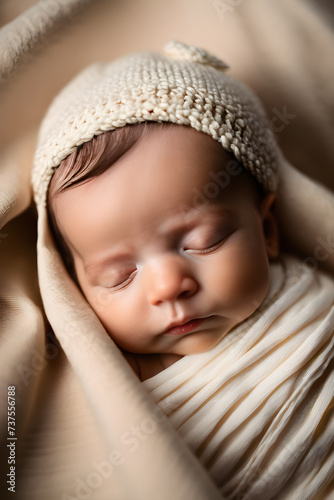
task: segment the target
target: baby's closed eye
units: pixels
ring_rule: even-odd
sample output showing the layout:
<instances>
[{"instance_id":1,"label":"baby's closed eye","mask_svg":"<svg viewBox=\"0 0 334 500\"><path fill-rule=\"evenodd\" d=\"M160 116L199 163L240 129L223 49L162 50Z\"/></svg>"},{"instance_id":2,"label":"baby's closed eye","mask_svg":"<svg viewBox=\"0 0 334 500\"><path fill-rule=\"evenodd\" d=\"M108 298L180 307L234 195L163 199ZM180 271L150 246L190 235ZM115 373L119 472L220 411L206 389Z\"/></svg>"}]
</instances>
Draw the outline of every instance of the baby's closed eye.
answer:
<instances>
[{"instance_id":1,"label":"baby's closed eye","mask_svg":"<svg viewBox=\"0 0 334 500\"><path fill-rule=\"evenodd\" d=\"M221 246L227 238L233 232L231 228L219 227L221 228L209 229L202 229L193 231L183 242L183 250L193 253L203 254L212 252Z\"/></svg>"},{"instance_id":2,"label":"baby's closed eye","mask_svg":"<svg viewBox=\"0 0 334 500\"><path fill-rule=\"evenodd\" d=\"M119 270L116 270L108 275L108 277L101 280L101 286L108 288L118 289L127 286L132 280L137 273L137 269L134 265L130 267Z\"/></svg>"}]
</instances>

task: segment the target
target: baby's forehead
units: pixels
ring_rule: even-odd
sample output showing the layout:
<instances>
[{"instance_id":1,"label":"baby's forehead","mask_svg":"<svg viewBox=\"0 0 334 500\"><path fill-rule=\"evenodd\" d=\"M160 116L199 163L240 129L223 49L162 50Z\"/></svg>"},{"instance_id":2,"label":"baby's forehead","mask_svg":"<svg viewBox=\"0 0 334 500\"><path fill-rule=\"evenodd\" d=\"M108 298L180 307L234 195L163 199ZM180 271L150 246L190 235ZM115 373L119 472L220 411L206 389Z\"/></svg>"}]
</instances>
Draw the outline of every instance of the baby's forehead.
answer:
<instances>
[{"instance_id":1,"label":"baby's forehead","mask_svg":"<svg viewBox=\"0 0 334 500\"><path fill-rule=\"evenodd\" d=\"M111 166L110 172L111 176L116 169L131 169L130 178L138 181L138 186L146 190L146 187L156 188L155 182L159 176L166 181L166 186L160 185L161 188L169 186L172 190L178 188L186 178L188 188L195 188L201 180L205 183L206 190L210 189L210 185L215 181L220 188L228 189L234 185L233 178L241 178L245 170L232 154L226 151L219 142L206 134L190 127L173 124L161 127L158 123L154 126L146 126L138 137L129 147L125 146L125 153L117 159L116 164ZM128 180L125 174L123 179ZM172 184L168 183L172 179Z\"/></svg>"},{"instance_id":2,"label":"baby's forehead","mask_svg":"<svg viewBox=\"0 0 334 500\"><path fill-rule=\"evenodd\" d=\"M226 151L220 143L204 132L198 131L191 127L170 123L163 124L157 123L146 123L139 126L143 129L138 131L138 136L134 139L130 136L125 136L125 143L129 142L129 147L125 146L125 154L129 153L131 149L134 149L137 157L142 155L148 157L160 151L163 154L176 160L180 160L180 163L169 163L168 169L172 175L179 175L183 164L186 168L187 162L192 162L193 168L201 169L207 173L217 167L221 170L226 170L232 177L242 173L244 169L231 152ZM141 175L140 168L136 174Z\"/></svg>"},{"instance_id":3,"label":"baby's forehead","mask_svg":"<svg viewBox=\"0 0 334 500\"><path fill-rule=\"evenodd\" d=\"M218 140L213 139L212 136L188 126L172 124L161 127L159 123L154 126L145 127L143 134L135 145L138 156L143 154L149 156L159 150L166 155L172 157L174 161L167 165L169 176L174 177L176 184L182 175L187 175L189 186L195 189L197 179L196 174L201 172L205 181L203 188L206 193L219 190L229 191L233 189L234 193L243 191L246 187L260 189L260 185L253 175L245 169L232 153L227 151ZM140 167L135 175L141 176Z\"/></svg>"},{"instance_id":4,"label":"baby's forehead","mask_svg":"<svg viewBox=\"0 0 334 500\"><path fill-rule=\"evenodd\" d=\"M89 179L87 183L80 184L62 193L56 211L67 225L64 219L81 222L83 212L86 226L97 227L111 212L115 216L107 224L117 225L117 219L124 221L138 220L139 225L142 221L151 220L153 214L160 214L162 219L170 214L183 213L188 219L193 209L197 212L203 208L224 202L236 205L239 193L244 193L245 185L245 171L232 155L223 149L222 145L206 134L184 126L177 125L163 126L159 125L155 126L142 125L135 128L117 132L106 137L104 154L105 158L101 157L107 167L103 172Z\"/></svg>"}]
</instances>

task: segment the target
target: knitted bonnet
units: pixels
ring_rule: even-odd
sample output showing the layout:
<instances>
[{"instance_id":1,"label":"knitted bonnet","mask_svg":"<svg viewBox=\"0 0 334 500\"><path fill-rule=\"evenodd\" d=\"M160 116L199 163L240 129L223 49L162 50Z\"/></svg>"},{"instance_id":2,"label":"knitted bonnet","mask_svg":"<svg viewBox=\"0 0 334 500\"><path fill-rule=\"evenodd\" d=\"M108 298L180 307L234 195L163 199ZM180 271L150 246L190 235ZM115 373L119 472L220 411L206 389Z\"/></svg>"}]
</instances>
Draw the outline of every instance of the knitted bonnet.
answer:
<instances>
[{"instance_id":1,"label":"knitted bonnet","mask_svg":"<svg viewBox=\"0 0 334 500\"><path fill-rule=\"evenodd\" d=\"M153 52L135 53L111 62L99 62L88 67L63 89L51 105L41 126L32 175L33 194L37 205L45 205L48 186L55 168L79 146L101 133L131 124L147 121L162 122L171 122L192 127L209 135L220 143L225 150L232 153L239 162L256 177L266 190L275 191L277 180L278 150L261 104L249 89L225 74L226 64L202 49L174 41L164 47L166 55Z\"/></svg>"}]
</instances>

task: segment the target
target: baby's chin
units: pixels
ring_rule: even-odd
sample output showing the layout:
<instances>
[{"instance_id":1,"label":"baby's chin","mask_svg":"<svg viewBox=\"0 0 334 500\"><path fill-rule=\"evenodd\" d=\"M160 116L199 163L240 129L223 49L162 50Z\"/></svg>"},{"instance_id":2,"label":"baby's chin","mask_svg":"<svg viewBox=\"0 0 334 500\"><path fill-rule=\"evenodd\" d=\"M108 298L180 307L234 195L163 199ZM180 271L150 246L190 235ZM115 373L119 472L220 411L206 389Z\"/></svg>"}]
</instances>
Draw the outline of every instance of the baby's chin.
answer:
<instances>
[{"instance_id":1,"label":"baby's chin","mask_svg":"<svg viewBox=\"0 0 334 500\"><path fill-rule=\"evenodd\" d=\"M203 331L205 332L197 332L187 335L180 339L178 343L169 350L168 353L182 356L196 354L204 353L209 351L218 345L221 341L227 334L227 332L221 331L217 336L217 332L211 333Z\"/></svg>"}]
</instances>

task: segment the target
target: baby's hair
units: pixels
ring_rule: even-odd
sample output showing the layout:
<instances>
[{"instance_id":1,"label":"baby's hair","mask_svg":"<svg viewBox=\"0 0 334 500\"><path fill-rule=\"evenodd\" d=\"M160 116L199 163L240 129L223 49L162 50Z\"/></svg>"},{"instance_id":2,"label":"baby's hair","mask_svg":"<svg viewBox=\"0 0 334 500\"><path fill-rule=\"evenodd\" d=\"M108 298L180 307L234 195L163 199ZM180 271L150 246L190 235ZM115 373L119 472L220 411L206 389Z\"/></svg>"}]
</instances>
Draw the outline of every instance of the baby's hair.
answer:
<instances>
[{"instance_id":1,"label":"baby's hair","mask_svg":"<svg viewBox=\"0 0 334 500\"><path fill-rule=\"evenodd\" d=\"M63 257L67 270L76 283L80 287L77 278L72 254L58 227L53 207L54 200L60 193L84 183L104 173L133 147L147 132L160 131L168 127L178 127L183 126L169 122L155 122L151 121L133 124L102 133L78 147L75 151L62 161L55 171L49 185L47 196L47 209L50 227L56 244L60 253ZM257 202L262 199L264 192L262 185L247 171L240 165L242 170L238 177L247 177L253 186Z\"/></svg>"}]
</instances>

